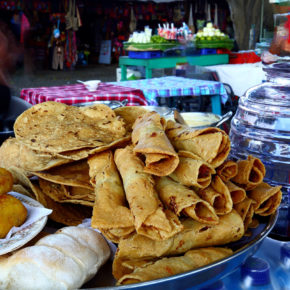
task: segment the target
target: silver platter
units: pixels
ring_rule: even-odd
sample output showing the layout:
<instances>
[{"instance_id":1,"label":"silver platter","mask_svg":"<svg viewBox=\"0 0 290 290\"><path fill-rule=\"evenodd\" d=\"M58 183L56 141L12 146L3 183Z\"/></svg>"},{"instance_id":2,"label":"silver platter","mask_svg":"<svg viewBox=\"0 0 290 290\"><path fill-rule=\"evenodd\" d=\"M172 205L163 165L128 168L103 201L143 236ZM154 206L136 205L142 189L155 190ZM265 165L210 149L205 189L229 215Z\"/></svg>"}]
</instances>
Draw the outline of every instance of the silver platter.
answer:
<instances>
[{"instance_id":1,"label":"silver platter","mask_svg":"<svg viewBox=\"0 0 290 290\"><path fill-rule=\"evenodd\" d=\"M278 212L268 217L263 217L259 218L259 225L256 229L252 229L252 236L245 236L237 242L225 245L233 249L234 254L229 257L195 270L164 278L140 283L121 286L115 286L115 281L111 273L112 271L112 262L109 262L101 268L101 269L93 279L84 285L83 289L112 289L116 290L123 289L146 289L151 290L156 289L161 290L168 289L185 289L193 287L197 287L199 288L207 286L228 275L240 266L248 257L252 255L258 250L264 239L271 231L275 224L279 213Z\"/></svg>"}]
</instances>

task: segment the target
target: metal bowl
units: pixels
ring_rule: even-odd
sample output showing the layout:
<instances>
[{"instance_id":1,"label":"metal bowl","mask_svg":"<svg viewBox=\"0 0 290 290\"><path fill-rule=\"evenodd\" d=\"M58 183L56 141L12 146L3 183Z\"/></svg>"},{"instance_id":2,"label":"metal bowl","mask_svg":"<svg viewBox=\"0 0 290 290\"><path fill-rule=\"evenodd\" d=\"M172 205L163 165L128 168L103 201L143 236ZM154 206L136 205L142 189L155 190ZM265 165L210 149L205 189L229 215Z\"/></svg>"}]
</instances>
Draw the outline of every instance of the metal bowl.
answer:
<instances>
[{"instance_id":1,"label":"metal bowl","mask_svg":"<svg viewBox=\"0 0 290 290\"><path fill-rule=\"evenodd\" d=\"M252 235L248 237L245 236L237 242L225 245L233 250L234 254L226 258L198 269L165 278L139 283L121 286L115 286L115 281L111 274L112 270L112 263L110 262L103 266L96 276L81 289L117 289L115 290L123 289L146 289L151 290L160 289L184 289L192 287L196 287L199 288L207 286L228 275L237 269L248 257L253 255L258 250L262 243L262 242L270 232L274 226L278 216L278 211L274 214L267 217L259 217L259 225L256 229L252 229Z\"/></svg>"}]
</instances>

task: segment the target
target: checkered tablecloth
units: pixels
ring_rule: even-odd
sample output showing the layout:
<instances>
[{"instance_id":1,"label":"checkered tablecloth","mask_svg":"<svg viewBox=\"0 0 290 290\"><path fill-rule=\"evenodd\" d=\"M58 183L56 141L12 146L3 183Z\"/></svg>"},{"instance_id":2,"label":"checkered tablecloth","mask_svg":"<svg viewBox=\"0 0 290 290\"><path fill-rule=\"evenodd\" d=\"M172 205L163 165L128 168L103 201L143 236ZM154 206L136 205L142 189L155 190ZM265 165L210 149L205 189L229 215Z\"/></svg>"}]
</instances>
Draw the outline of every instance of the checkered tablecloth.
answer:
<instances>
[{"instance_id":1,"label":"checkered tablecloth","mask_svg":"<svg viewBox=\"0 0 290 290\"><path fill-rule=\"evenodd\" d=\"M128 81L116 82L110 84L117 84L121 86L141 89L149 105L158 105L157 101L157 97L165 98L170 97L186 96L221 95L221 102L225 103L228 97L225 88L222 83L213 81L202 80L192 79L182 77L170 76L157 78Z\"/></svg>"},{"instance_id":2,"label":"checkered tablecloth","mask_svg":"<svg viewBox=\"0 0 290 290\"><path fill-rule=\"evenodd\" d=\"M25 88L21 90L20 97L33 105L47 101L54 101L69 104L69 105L73 104L96 101L102 101L106 100L115 101L119 101L128 100L127 106L131 106L140 105L144 106L148 104L142 91L137 88L133 88L129 87L121 86L114 84L104 83L100 83L96 91L92 92L88 91L83 84L77 84L61 86L49 87L29 88Z\"/></svg>"}]
</instances>

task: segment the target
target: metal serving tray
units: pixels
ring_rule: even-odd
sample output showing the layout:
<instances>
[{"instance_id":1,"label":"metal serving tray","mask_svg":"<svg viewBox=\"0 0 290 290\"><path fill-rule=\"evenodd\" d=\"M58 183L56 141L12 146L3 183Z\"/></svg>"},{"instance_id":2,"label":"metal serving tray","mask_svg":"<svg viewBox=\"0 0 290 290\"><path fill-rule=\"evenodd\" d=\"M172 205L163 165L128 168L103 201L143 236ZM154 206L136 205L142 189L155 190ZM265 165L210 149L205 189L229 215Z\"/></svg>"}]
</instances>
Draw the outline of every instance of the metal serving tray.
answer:
<instances>
[{"instance_id":1,"label":"metal serving tray","mask_svg":"<svg viewBox=\"0 0 290 290\"><path fill-rule=\"evenodd\" d=\"M112 289L116 290L123 289L148 289L152 290L159 289L157 290L172 289L185 289L193 287L197 287L198 288L207 286L228 275L240 266L245 260L247 258L252 255L258 250L264 239L270 232L275 224L279 212L276 213L268 217L259 217L260 224L256 229L252 229L252 236L245 236L237 242L225 245L233 249L234 254L229 257L203 267L176 275L165 278L139 283L121 286L115 286L115 281L111 273L112 271L112 260L103 266L94 278L83 286L82 289Z\"/></svg>"}]
</instances>

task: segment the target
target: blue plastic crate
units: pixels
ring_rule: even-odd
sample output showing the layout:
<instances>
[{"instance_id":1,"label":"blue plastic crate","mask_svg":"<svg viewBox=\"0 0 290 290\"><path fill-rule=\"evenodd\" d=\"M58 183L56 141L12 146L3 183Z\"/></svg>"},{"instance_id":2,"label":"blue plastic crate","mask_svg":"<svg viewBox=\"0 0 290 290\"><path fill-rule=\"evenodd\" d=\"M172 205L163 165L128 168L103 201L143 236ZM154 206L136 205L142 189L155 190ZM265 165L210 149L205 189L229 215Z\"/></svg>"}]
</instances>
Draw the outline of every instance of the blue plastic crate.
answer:
<instances>
[{"instance_id":1,"label":"blue plastic crate","mask_svg":"<svg viewBox=\"0 0 290 290\"><path fill-rule=\"evenodd\" d=\"M162 57L162 51L128 51L128 55L130 58L143 59L157 58Z\"/></svg>"},{"instance_id":2,"label":"blue plastic crate","mask_svg":"<svg viewBox=\"0 0 290 290\"><path fill-rule=\"evenodd\" d=\"M200 49L198 49L194 47L187 47L185 50L185 55L188 56L196 56L201 55L201 53Z\"/></svg>"},{"instance_id":3,"label":"blue plastic crate","mask_svg":"<svg viewBox=\"0 0 290 290\"><path fill-rule=\"evenodd\" d=\"M217 54L217 49L213 48L203 48L201 49L200 50L200 54L202 55Z\"/></svg>"}]
</instances>

